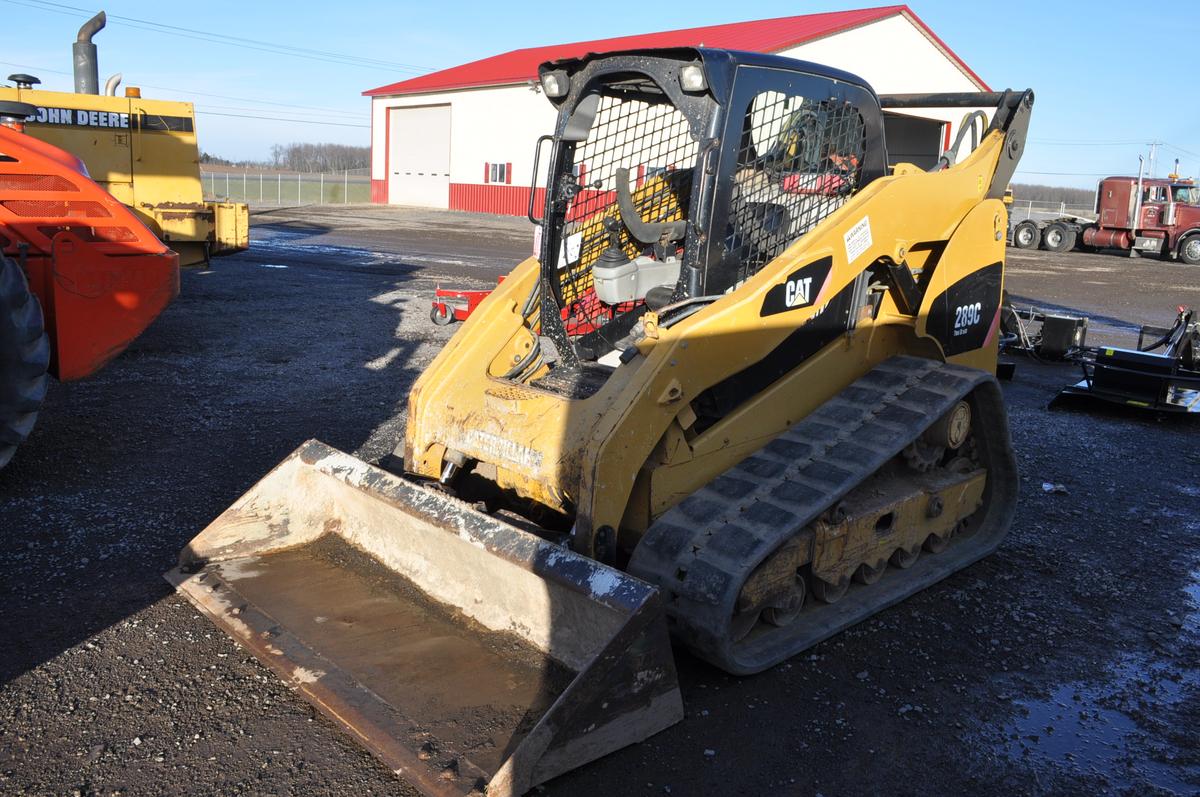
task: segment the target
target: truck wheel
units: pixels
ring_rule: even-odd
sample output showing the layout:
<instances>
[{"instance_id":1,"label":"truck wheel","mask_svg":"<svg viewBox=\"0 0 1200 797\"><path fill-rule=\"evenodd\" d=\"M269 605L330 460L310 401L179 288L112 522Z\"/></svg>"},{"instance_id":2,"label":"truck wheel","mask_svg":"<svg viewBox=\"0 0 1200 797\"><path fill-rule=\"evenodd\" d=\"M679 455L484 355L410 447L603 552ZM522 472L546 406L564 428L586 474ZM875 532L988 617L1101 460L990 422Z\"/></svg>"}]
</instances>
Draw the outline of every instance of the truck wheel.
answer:
<instances>
[{"instance_id":1,"label":"truck wheel","mask_svg":"<svg viewBox=\"0 0 1200 797\"><path fill-rule=\"evenodd\" d=\"M1180 246L1178 252L1180 260L1189 265L1200 265L1200 234L1194 234L1185 239Z\"/></svg>"},{"instance_id":2,"label":"truck wheel","mask_svg":"<svg viewBox=\"0 0 1200 797\"><path fill-rule=\"evenodd\" d=\"M0 468L4 467L13 456L18 445L26 439L33 427L48 386L48 372L50 349L40 304L29 288L23 271L14 261L0 254Z\"/></svg>"},{"instance_id":3,"label":"truck wheel","mask_svg":"<svg viewBox=\"0 0 1200 797\"><path fill-rule=\"evenodd\" d=\"M1013 245L1020 249L1036 249L1041 242L1042 235L1036 223L1027 219L1017 224L1014 230L1013 237Z\"/></svg>"},{"instance_id":4,"label":"truck wheel","mask_svg":"<svg viewBox=\"0 0 1200 797\"><path fill-rule=\"evenodd\" d=\"M1062 252L1069 251L1074 245L1075 234L1061 223L1055 222L1045 228L1042 235L1042 249L1053 252Z\"/></svg>"}]
</instances>

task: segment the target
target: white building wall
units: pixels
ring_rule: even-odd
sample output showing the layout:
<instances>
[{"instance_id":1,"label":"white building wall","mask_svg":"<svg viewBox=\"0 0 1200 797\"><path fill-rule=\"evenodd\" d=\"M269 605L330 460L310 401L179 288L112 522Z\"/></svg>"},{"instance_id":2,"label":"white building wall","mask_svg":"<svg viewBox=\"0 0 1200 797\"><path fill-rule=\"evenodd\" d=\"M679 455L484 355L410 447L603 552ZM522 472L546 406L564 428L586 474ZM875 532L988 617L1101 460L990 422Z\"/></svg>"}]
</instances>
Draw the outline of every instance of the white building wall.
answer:
<instances>
[{"instance_id":1,"label":"white building wall","mask_svg":"<svg viewBox=\"0 0 1200 797\"><path fill-rule=\"evenodd\" d=\"M878 94L940 92L973 92L982 90L962 68L942 51L919 26L902 15L896 15L781 52L785 56L836 67L864 78ZM973 109L953 108L949 109L911 109L893 112L941 120L949 124L951 140L957 135L959 123ZM970 143L969 133L960 156L965 156ZM993 109L984 109L990 116Z\"/></svg>"},{"instance_id":2,"label":"white building wall","mask_svg":"<svg viewBox=\"0 0 1200 797\"><path fill-rule=\"evenodd\" d=\"M512 185L529 187L535 143L539 136L553 133L556 111L542 93L522 85L471 89L397 97L373 98L372 106L372 180L387 180L386 148L388 109L397 108L450 104L451 151L450 164L451 183L482 184L485 163L512 163Z\"/></svg>"},{"instance_id":3,"label":"white building wall","mask_svg":"<svg viewBox=\"0 0 1200 797\"><path fill-rule=\"evenodd\" d=\"M827 65L856 74L869 82L878 93L947 92L977 91L981 89L914 24L900 14L795 47L778 54Z\"/></svg>"}]
</instances>

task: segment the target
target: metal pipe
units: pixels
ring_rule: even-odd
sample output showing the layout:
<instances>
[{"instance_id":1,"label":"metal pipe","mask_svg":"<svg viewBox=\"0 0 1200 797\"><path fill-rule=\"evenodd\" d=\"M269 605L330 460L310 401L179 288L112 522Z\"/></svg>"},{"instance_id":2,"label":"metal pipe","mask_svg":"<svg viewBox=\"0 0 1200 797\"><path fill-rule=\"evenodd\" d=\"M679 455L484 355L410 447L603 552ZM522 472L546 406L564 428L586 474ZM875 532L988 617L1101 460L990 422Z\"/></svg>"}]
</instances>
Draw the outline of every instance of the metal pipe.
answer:
<instances>
[{"instance_id":1,"label":"metal pipe","mask_svg":"<svg viewBox=\"0 0 1200 797\"><path fill-rule=\"evenodd\" d=\"M1144 159L1142 155L1138 155L1139 167L1138 178L1136 186L1136 199L1133 217L1129 226L1131 231L1135 237L1139 226L1142 206L1143 177Z\"/></svg>"},{"instance_id":2,"label":"metal pipe","mask_svg":"<svg viewBox=\"0 0 1200 797\"><path fill-rule=\"evenodd\" d=\"M75 93L99 95L98 59L97 49L91 38L106 25L106 13L101 11L81 26L78 33L76 42L72 44Z\"/></svg>"},{"instance_id":3,"label":"metal pipe","mask_svg":"<svg viewBox=\"0 0 1200 797\"><path fill-rule=\"evenodd\" d=\"M999 107L1003 100L1007 108L1015 108L1022 96L1019 92L1013 93L997 92L958 92L956 93L912 93L879 95L881 107L885 109L924 108L985 108Z\"/></svg>"},{"instance_id":4,"label":"metal pipe","mask_svg":"<svg viewBox=\"0 0 1200 797\"><path fill-rule=\"evenodd\" d=\"M122 81L123 75L122 73L117 73L113 75L106 81L104 93L107 96L116 96L116 91Z\"/></svg>"}]
</instances>

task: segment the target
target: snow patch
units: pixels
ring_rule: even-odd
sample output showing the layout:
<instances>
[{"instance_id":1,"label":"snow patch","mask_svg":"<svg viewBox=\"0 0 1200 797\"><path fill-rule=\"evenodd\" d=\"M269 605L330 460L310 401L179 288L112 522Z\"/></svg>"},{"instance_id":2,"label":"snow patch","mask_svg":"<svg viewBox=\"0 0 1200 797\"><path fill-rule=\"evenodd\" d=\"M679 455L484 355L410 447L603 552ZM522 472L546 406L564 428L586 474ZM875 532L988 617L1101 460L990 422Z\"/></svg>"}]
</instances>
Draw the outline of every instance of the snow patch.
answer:
<instances>
[{"instance_id":1,"label":"snow patch","mask_svg":"<svg viewBox=\"0 0 1200 797\"><path fill-rule=\"evenodd\" d=\"M619 573L607 568L597 568L591 575L589 579L589 585L592 592L597 595L608 595L616 591L620 586L622 582L622 578Z\"/></svg>"},{"instance_id":2,"label":"snow patch","mask_svg":"<svg viewBox=\"0 0 1200 797\"><path fill-rule=\"evenodd\" d=\"M311 670L301 667L297 667L293 674L293 679L299 683L309 684L314 683L326 674L324 671L316 670Z\"/></svg>"}]
</instances>

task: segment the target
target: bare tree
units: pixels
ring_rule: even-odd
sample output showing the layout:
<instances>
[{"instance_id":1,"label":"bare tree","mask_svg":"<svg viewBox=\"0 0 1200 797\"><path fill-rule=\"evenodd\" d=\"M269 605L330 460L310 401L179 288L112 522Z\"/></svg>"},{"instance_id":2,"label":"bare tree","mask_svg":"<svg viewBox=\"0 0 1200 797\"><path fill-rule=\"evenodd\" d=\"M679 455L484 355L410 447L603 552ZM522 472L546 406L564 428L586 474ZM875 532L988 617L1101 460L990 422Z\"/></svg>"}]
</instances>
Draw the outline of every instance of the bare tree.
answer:
<instances>
[{"instance_id":1,"label":"bare tree","mask_svg":"<svg viewBox=\"0 0 1200 797\"><path fill-rule=\"evenodd\" d=\"M275 168L304 172L329 172L364 168L370 166L370 147L327 143L296 143L274 145L271 150L272 164Z\"/></svg>"},{"instance_id":2,"label":"bare tree","mask_svg":"<svg viewBox=\"0 0 1200 797\"><path fill-rule=\"evenodd\" d=\"M1015 201L1030 201L1042 203L1064 203L1068 205L1092 205L1094 201L1095 191L1091 189L1084 189L1034 184L1023 184L1013 183L1012 188Z\"/></svg>"}]
</instances>

